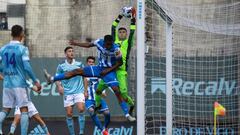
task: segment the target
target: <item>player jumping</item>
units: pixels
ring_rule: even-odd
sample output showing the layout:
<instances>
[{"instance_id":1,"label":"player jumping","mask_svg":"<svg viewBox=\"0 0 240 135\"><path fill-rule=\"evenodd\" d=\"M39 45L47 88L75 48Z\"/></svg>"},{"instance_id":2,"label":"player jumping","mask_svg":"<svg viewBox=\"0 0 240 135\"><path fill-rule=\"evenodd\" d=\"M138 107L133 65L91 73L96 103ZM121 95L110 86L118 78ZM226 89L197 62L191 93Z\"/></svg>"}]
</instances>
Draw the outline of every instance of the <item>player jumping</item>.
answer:
<instances>
[{"instance_id":1,"label":"player jumping","mask_svg":"<svg viewBox=\"0 0 240 135\"><path fill-rule=\"evenodd\" d=\"M119 86L118 82L116 78L116 74L115 70L122 65L122 59L121 52L118 46L119 45L114 44L113 41L113 37L110 35L106 35L105 34L104 39L99 39L97 40L93 43L78 43L74 41L70 41L70 45L78 46L88 48L93 47L97 47L98 53L98 58L99 64L96 66L85 66L87 67L77 69L67 72L53 76L49 75L45 70L45 76L47 80L48 83L52 83L56 81L67 79L71 78L78 75L86 77L99 77L110 87L111 87L115 94L124 113L126 118L130 121L135 121L136 119L128 114L128 107L126 103L123 99L120 93Z\"/></svg>"},{"instance_id":2,"label":"player jumping","mask_svg":"<svg viewBox=\"0 0 240 135\"><path fill-rule=\"evenodd\" d=\"M81 76L77 76L67 80L57 81L56 82L57 88L60 94L63 95L64 99L64 106L66 110L67 118L66 116L66 121L69 131L70 135L75 135L74 130L73 113L73 107L75 104L79 112L78 123L79 121L79 135L83 135L84 133L85 118L84 114L84 110L85 106L84 107L85 102L84 91L83 79ZM71 71L75 69L83 68L83 66L82 62L76 61L74 58L74 52L73 48L69 46L70 47L66 47L64 51L66 58L66 60L60 64L58 65L56 75L61 74L66 72Z\"/></svg>"},{"instance_id":3,"label":"player jumping","mask_svg":"<svg viewBox=\"0 0 240 135\"><path fill-rule=\"evenodd\" d=\"M134 34L136 27L135 23L136 21L136 13L134 8L130 7L125 7L127 11L125 12L130 12L131 14L131 18L130 33L128 39L127 36L127 29L124 27L120 27L117 31L117 27L123 17L123 12L120 13L115 21L113 22L112 27L112 35L114 38L114 42L120 46L120 48L122 55L123 64L116 70L117 78L119 85L120 91L123 98L128 104L130 106L129 113L131 116L134 108L134 102L132 98L128 95L127 77L128 75L127 71L128 67L128 60L130 55L131 49L133 45L133 40ZM102 91L103 90L107 88L107 87L102 80L99 82L98 89L98 90ZM96 96L96 100L98 106L100 98L100 96Z\"/></svg>"}]
</instances>

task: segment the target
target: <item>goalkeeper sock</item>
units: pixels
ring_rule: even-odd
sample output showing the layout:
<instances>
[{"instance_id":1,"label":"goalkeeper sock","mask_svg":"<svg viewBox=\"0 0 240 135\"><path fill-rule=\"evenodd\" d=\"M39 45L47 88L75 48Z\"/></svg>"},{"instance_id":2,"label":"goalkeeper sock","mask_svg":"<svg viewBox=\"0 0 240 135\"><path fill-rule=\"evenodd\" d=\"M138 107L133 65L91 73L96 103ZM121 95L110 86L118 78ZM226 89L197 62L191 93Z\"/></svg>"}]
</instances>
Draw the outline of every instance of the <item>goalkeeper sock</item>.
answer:
<instances>
[{"instance_id":1,"label":"goalkeeper sock","mask_svg":"<svg viewBox=\"0 0 240 135\"><path fill-rule=\"evenodd\" d=\"M129 106L134 106L134 102L132 98L129 96L126 98L128 99L127 102Z\"/></svg>"},{"instance_id":2,"label":"goalkeeper sock","mask_svg":"<svg viewBox=\"0 0 240 135\"><path fill-rule=\"evenodd\" d=\"M96 107L99 107L101 102L101 95L98 95L96 92L95 94L95 101Z\"/></svg>"}]
</instances>

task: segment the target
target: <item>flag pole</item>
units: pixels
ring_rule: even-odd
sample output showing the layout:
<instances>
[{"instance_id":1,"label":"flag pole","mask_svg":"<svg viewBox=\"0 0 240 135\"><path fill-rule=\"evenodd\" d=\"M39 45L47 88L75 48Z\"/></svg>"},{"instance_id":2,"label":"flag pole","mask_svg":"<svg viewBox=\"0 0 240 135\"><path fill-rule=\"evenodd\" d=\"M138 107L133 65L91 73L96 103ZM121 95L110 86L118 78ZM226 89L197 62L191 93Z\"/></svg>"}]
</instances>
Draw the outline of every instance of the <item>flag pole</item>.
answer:
<instances>
[{"instance_id":1,"label":"flag pole","mask_svg":"<svg viewBox=\"0 0 240 135\"><path fill-rule=\"evenodd\" d=\"M216 135L216 128L217 120L217 116L216 111L214 106L214 135Z\"/></svg>"}]
</instances>

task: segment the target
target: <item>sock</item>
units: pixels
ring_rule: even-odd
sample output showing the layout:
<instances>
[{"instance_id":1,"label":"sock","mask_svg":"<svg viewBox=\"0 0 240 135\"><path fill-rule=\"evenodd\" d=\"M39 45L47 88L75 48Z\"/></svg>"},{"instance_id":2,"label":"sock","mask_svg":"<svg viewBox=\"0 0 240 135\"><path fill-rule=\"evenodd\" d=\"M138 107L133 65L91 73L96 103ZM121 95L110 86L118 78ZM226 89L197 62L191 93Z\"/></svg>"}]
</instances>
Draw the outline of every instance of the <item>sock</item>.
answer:
<instances>
[{"instance_id":1,"label":"sock","mask_svg":"<svg viewBox=\"0 0 240 135\"><path fill-rule=\"evenodd\" d=\"M128 98L127 102L129 106L134 106L134 102L132 98L129 96L127 96L127 100Z\"/></svg>"},{"instance_id":2,"label":"sock","mask_svg":"<svg viewBox=\"0 0 240 135\"><path fill-rule=\"evenodd\" d=\"M0 134L3 134L2 129L2 124L6 117L7 117L8 113L4 111L1 111L0 114Z\"/></svg>"},{"instance_id":3,"label":"sock","mask_svg":"<svg viewBox=\"0 0 240 135\"><path fill-rule=\"evenodd\" d=\"M44 126L41 126L44 131L46 134L49 133L48 129L46 125L42 125Z\"/></svg>"},{"instance_id":4,"label":"sock","mask_svg":"<svg viewBox=\"0 0 240 135\"><path fill-rule=\"evenodd\" d=\"M29 122L28 112L22 112L21 115L21 123L20 121L21 125L21 135L27 135L28 130Z\"/></svg>"},{"instance_id":5,"label":"sock","mask_svg":"<svg viewBox=\"0 0 240 135\"><path fill-rule=\"evenodd\" d=\"M108 114L104 114L104 118L105 116L104 121L104 128L108 128L108 126L110 122L110 113L106 113Z\"/></svg>"},{"instance_id":6,"label":"sock","mask_svg":"<svg viewBox=\"0 0 240 135\"><path fill-rule=\"evenodd\" d=\"M100 129L101 132L103 129L102 125L96 114L93 113L95 112L90 112L88 111L93 121L99 130Z\"/></svg>"},{"instance_id":7,"label":"sock","mask_svg":"<svg viewBox=\"0 0 240 135\"><path fill-rule=\"evenodd\" d=\"M80 125L79 130L79 134L83 134L84 133L85 121L85 117L83 113L79 113L78 121L79 123L79 127Z\"/></svg>"},{"instance_id":8,"label":"sock","mask_svg":"<svg viewBox=\"0 0 240 135\"><path fill-rule=\"evenodd\" d=\"M74 129L74 125L72 117L68 117L67 116L66 121L70 135L75 135Z\"/></svg>"},{"instance_id":9,"label":"sock","mask_svg":"<svg viewBox=\"0 0 240 135\"><path fill-rule=\"evenodd\" d=\"M101 95L98 95L96 92L95 94L95 101L96 107L99 107L101 102Z\"/></svg>"},{"instance_id":10,"label":"sock","mask_svg":"<svg viewBox=\"0 0 240 135\"><path fill-rule=\"evenodd\" d=\"M57 81L65 79L65 74L63 73L59 74L58 74L53 77L53 81Z\"/></svg>"},{"instance_id":11,"label":"sock","mask_svg":"<svg viewBox=\"0 0 240 135\"><path fill-rule=\"evenodd\" d=\"M16 125L15 124L11 124L10 131L10 133L14 134L16 127Z\"/></svg>"},{"instance_id":12,"label":"sock","mask_svg":"<svg viewBox=\"0 0 240 135\"><path fill-rule=\"evenodd\" d=\"M122 101L120 104L121 108L124 113L125 117L126 116L130 115L128 113L128 107L125 101Z\"/></svg>"}]
</instances>

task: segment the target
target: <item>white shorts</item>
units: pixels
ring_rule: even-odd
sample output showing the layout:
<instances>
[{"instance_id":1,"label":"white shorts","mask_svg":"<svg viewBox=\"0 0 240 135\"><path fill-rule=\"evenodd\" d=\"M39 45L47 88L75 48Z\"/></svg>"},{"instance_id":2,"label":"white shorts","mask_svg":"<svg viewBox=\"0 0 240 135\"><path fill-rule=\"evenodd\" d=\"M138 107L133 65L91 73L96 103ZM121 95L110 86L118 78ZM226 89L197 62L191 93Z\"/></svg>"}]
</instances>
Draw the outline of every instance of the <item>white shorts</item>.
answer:
<instances>
[{"instance_id":1,"label":"white shorts","mask_svg":"<svg viewBox=\"0 0 240 135\"><path fill-rule=\"evenodd\" d=\"M30 118L36 114L38 114L39 113L32 102L30 101L28 104L28 114ZM21 115L21 112L19 107L16 107L15 110L14 115Z\"/></svg>"},{"instance_id":2,"label":"white shorts","mask_svg":"<svg viewBox=\"0 0 240 135\"><path fill-rule=\"evenodd\" d=\"M64 96L64 107L66 107L74 105L76 103L80 102L85 103L85 97L83 93L80 93L76 94L68 95Z\"/></svg>"},{"instance_id":3,"label":"white shorts","mask_svg":"<svg viewBox=\"0 0 240 135\"><path fill-rule=\"evenodd\" d=\"M29 100L28 91L27 93L27 88L15 88L11 89L7 88L4 88L3 91L3 97L2 101L4 109L5 108L15 108L17 106L20 108L28 105Z\"/></svg>"}]
</instances>

